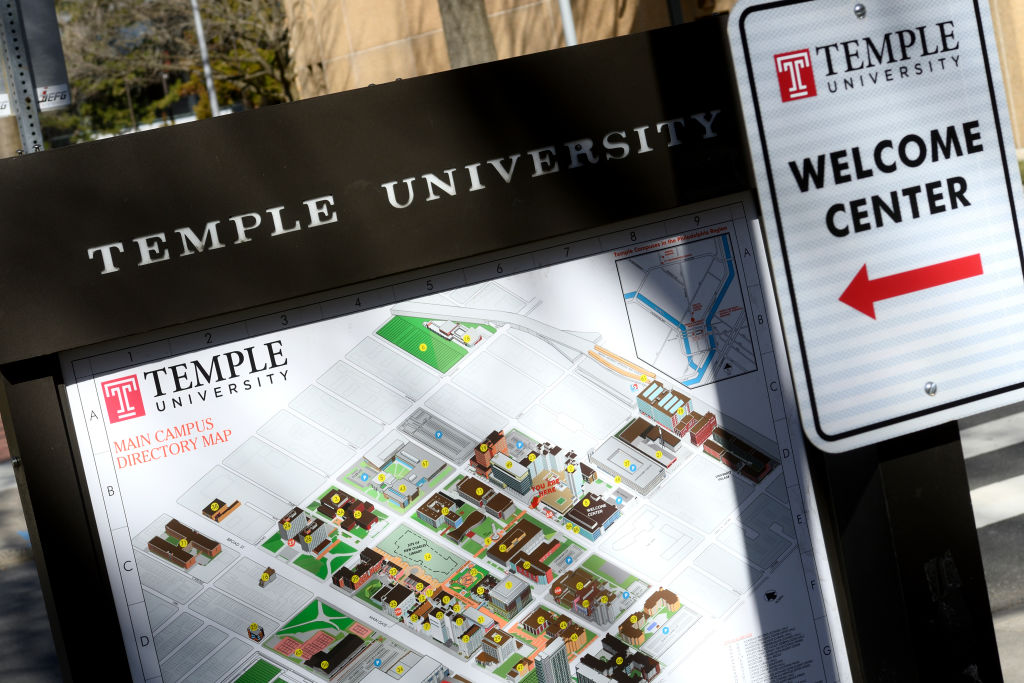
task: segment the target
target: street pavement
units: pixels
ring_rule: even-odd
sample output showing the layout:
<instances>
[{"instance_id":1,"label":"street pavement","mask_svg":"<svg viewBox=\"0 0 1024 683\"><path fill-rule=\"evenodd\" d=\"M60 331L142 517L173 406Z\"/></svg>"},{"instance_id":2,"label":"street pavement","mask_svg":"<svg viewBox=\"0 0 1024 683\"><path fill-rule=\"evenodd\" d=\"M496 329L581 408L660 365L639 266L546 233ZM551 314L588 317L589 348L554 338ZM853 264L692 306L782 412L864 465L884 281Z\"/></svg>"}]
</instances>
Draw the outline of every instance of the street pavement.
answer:
<instances>
[{"instance_id":1,"label":"street pavement","mask_svg":"<svg viewBox=\"0 0 1024 683\"><path fill-rule=\"evenodd\" d=\"M961 437L1004 676L1006 683L1024 683L1024 564L1021 560L1024 555L1024 403L975 417L960 422ZM31 683L60 680L59 667L44 607L37 573L25 532L26 526L11 462L2 459L3 448L0 444L0 643L5 643L4 656L0 658L0 681L7 683Z\"/></svg>"},{"instance_id":2,"label":"street pavement","mask_svg":"<svg viewBox=\"0 0 1024 683\"><path fill-rule=\"evenodd\" d=\"M1024 683L1024 565L1021 561L1024 550L1024 403L964 420L960 424L961 436L975 517L1004 678L1007 683Z\"/></svg>"}]
</instances>

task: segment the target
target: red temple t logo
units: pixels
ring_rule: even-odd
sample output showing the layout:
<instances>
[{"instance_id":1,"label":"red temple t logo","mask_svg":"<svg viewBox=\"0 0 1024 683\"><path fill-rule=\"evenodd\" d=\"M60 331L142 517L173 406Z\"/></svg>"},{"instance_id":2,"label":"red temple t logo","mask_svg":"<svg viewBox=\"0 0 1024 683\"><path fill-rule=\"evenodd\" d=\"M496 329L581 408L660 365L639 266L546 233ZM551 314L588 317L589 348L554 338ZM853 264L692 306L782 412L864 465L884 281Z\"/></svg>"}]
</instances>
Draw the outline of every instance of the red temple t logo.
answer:
<instances>
[{"instance_id":1,"label":"red temple t logo","mask_svg":"<svg viewBox=\"0 0 1024 683\"><path fill-rule=\"evenodd\" d=\"M816 89L809 49L775 55L775 65L779 82L781 97L783 102L816 96Z\"/></svg>"},{"instance_id":2,"label":"red temple t logo","mask_svg":"<svg viewBox=\"0 0 1024 683\"><path fill-rule=\"evenodd\" d=\"M115 423L125 420L145 415L145 410L140 393L137 376L133 375L105 382L101 384L110 423Z\"/></svg>"}]
</instances>

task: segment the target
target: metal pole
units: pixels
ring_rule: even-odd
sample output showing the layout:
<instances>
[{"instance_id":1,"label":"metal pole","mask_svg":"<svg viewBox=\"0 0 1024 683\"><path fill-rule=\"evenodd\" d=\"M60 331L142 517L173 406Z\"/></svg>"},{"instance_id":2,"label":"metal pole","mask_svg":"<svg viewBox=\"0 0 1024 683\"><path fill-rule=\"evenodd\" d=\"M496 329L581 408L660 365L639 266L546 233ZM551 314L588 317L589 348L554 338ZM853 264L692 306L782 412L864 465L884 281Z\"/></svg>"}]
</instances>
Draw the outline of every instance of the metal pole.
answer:
<instances>
[{"instance_id":1,"label":"metal pole","mask_svg":"<svg viewBox=\"0 0 1024 683\"><path fill-rule=\"evenodd\" d=\"M220 115L219 105L214 87L212 75L201 17L198 5L197 0L191 0L191 1L197 33L197 37L200 49L206 85L208 92L212 116L216 117Z\"/></svg>"},{"instance_id":2,"label":"metal pole","mask_svg":"<svg viewBox=\"0 0 1024 683\"><path fill-rule=\"evenodd\" d=\"M573 46L578 44L576 33L574 19L571 4L571 0L559 0L559 4L565 41L567 46Z\"/></svg>"},{"instance_id":3,"label":"metal pole","mask_svg":"<svg viewBox=\"0 0 1024 683\"><path fill-rule=\"evenodd\" d=\"M39 118L39 110L36 91L21 14L20 0L2 0L2 7L7 16L7 21L2 21L4 29L0 33L3 44L4 75L8 86L8 94L11 111L16 119L24 153L31 153L43 150L43 140Z\"/></svg>"}]
</instances>

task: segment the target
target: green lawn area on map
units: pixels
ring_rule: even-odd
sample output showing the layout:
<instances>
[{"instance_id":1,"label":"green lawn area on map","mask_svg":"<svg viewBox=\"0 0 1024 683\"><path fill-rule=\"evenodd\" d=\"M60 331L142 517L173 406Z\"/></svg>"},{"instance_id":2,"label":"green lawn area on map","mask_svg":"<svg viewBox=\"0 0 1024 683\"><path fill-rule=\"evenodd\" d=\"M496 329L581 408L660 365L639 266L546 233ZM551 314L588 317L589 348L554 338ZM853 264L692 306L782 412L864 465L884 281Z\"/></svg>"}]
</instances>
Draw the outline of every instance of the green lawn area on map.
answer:
<instances>
[{"instance_id":1,"label":"green lawn area on map","mask_svg":"<svg viewBox=\"0 0 1024 683\"><path fill-rule=\"evenodd\" d=\"M351 559L352 555L338 555L330 558L329 572L332 575L339 570Z\"/></svg>"},{"instance_id":2,"label":"green lawn area on map","mask_svg":"<svg viewBox=\"0 0 1024 683\"><path fill-rule=\"evenodd\" d=\"M385 468L384 472L389 473L400 479L410 472L412 468L409 468L403 464L396 461L393 462Z\"/></svg>"},{"instance_id":3,"label":"green lawn area on map","mask_svg":"<svg viewBox=\"0 0 1024 683\"><path fill-rule=\"evenodd\" d=\"M467 349L432 332L422 325L430 319L396 316L378 330L377 334L422 362L444 373L449 370L468 353ZM426 349L421 352L421 345L425 345Z\"/></svg>"},{"instance_id":4,"label":"green lawn area on map","mask_svg":"<svg viewBox=\"0 0 1024 683\"><path fill-rule=\"evenodd\" d=\"M346 632L354 620L328 605L315 599L301 611L274 635L280 636L324 630L336 637L339 633Z\"/></svg>"},{"instance_id":5,"label":"green lawn area on map","mask_svg":"<svg viewBox=\"0 0 1024 683\"><path fill-rule=\"evenodd\" d=\"M273 553L278 552L284 545L285 541L281 538L279 534L276 533L268 538L261 546Z\"/></svg>"},{"instance_id":6,"label":"green lawn area on map","mask_svg":"<svg viewBox=\"0 0 1024 683\"><path fill-rule=\"evenodd\" d=\"M318 559L310 555L305 554L301 554L292 562L296 565L322 579L327 579L329 574L328 565L326 558Z\"/></svg>"},{"instance_id":7,"label":"green lawn area on map","mask_svg":"<svg viewBox=\"0 0 1024 683\"><path fill-rule=\"evenodd\" d=\"M497 676L504 678L517 664L525 659L525 657L518 653L512 655L503 663L495 669L492 673Z\"/></svg>"},{"instance_id":8,"label":"green lawn area on map","mask_svg":"<svg viewBox=\"0 0 1024 683\"><path fill-rule=\"evenodd\" d=\"M496 528L501 528L500 526L496 527L495 523L490 517L485 517L485 519L474 527L472 531L481 541L485 538L491 536Z\"/></svg>"},{"instance_id":9,"label":"green lawn area on map","mask_svg":"<svg viewBox=\"0 0 1024 683\"><path fill-rule=\"evenodd\" d=\"M261 659L256 662L239 677L235 680L240 683L269 683L277 674L281 672L281 669Z\"/></svg>"},{"instance_id":10,"label":"green lawn area on map","mask_svg":"<svg viewBox=\"0 0 1024 683\"><path fill-rule=\"evenodd\" d=\"M638 579L634 576L628 574L623 585L609 574L604 572L603 568L608 562L596 555L593 555L582 563L583 568L600 577L612 584L626 590Z\"/></svg>"},{"instance_id":11,"label":"green lawn area on map","mask_svg":"<svg viewBox=\"0 0 1024 683\"><path fill-rule=\"evenodd\" d=\"M368 582L355 594L357 598L361 599L368 604L378 609L380 608L380 603L374 602L371 598L383 585L381 581L377 579L373 579Z\"/></svg>"}]
</instances>

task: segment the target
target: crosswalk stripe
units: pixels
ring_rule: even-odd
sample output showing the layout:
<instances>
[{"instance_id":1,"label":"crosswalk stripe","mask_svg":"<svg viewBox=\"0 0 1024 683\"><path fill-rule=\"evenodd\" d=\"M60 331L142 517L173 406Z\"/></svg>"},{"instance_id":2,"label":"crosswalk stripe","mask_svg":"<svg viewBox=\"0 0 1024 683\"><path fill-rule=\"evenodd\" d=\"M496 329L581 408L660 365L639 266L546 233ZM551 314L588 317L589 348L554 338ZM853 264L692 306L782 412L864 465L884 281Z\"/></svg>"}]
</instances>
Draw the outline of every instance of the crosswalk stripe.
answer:
<instances>
[{"instance_id":1,"label":"crosswalk stripe","mask_svg":"<svg viewBox=\"0 0 1024 683\"><path fill-rule=\"evenodd\" d=\"M978 418L984 419L984 415L967 421L961 421L960 437L965 459L969 458L1002 448L1017 444L1024 440L1024 407L1020 407L1019 412L1015 411L1010 414L1005 414L1005 408L1002 416L985 422L975 423Z\"/></svg>"},{"instance_id":2,"label":"crosswalk stripe","mask_svg":"<svg viewBox=\"0 0 1024 683\"><path fill-rule=\"evenodd\" d=\"M1024 514L1024 495L1020 495L1024 487L1024 474L1006 479L971 490L971 496L977 529L992 524Z\"/></svg>"}]
</instances>

